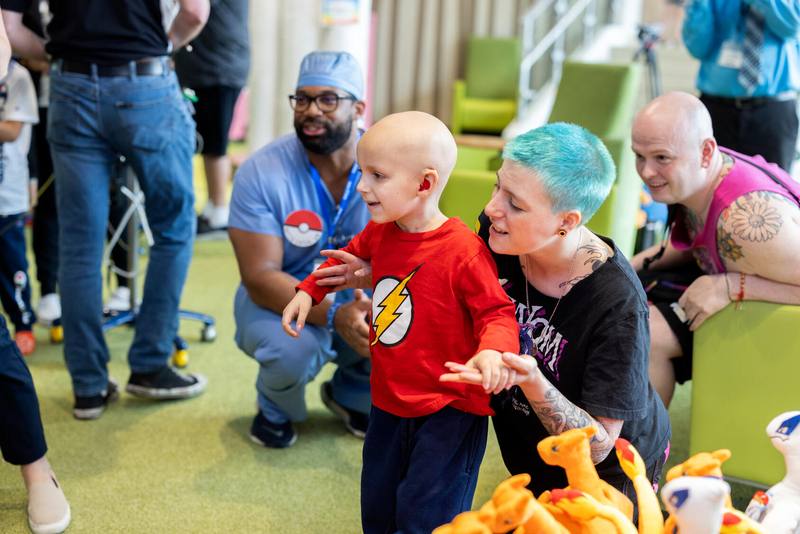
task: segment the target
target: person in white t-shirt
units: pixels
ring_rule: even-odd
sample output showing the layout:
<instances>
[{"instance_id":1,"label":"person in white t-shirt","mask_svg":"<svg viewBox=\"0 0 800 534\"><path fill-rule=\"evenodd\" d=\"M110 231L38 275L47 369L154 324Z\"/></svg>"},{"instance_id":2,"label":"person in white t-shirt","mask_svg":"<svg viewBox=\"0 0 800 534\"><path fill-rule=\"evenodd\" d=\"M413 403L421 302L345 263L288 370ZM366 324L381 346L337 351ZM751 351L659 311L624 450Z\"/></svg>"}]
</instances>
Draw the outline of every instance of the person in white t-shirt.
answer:
<instances>
[{"instance_id":1,"label":"person in white t-shirt","mask_svg":"<svg viewBox=\"0 0 800 534\"><path fill-rule=\"evenodd\" d=\"M9 65L8 74L0 85L0 181L0 297L3 307L15 329L15 342L23 355L30 355L36 347L32 331L35 316L30 305L30 286L27 273L28 269L24 231L25 218L31 206L31 191L27 156L31 138L32 125L38 123L37 99L33 83L26 69L13 61Z\"/></svg>"}]
</instances>

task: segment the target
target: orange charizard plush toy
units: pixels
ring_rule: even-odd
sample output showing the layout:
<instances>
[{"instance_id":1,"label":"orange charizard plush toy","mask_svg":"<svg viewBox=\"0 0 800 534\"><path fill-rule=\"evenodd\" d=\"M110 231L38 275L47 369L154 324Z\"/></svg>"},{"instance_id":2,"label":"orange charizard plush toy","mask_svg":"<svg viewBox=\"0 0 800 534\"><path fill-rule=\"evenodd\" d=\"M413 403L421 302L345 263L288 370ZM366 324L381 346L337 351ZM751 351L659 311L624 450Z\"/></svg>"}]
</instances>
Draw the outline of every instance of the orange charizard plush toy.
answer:
<instances>
[{"instance_id":1,"label":"orange charizard plush toy","mask_svg":"<svg viewBox=\"0 0 800 534\"><path fill-rule=\"evenodd\" d=\"M539 454L547 464L560 466L565 469L569 485L567 489L574 489L589 494L601 503L613 506L622 512L628 519L632 521L633 505L629 498L599 477L591 458L589 441L596 431L594 427L589 426L584 428L568 430L557 436L551 436L540 441L537 447ZM549 496L546 491L540 498L540 502L547 502Z\"/></svg>"},{"instance_id":2,"label":"orange charizard plush toy","mask_svg":"<svg viewBox=\"0 0 800 534\"><path fill-rule=\"evenodd\" d=\"M621 467L625 474L632 482L637 495L638 509L638 534L662 534L664 527L664 520L653 485L647 477L645 464L638 452L627 440L620 438L615 441L616 454Z\"/></svg>"},{"instance_id":3,"label":"orange charizard plush toy","mask_svg":"<svg viewBox=\"0 0 800 534\"><path fill-rule=\"evenodd\" d=\"M491 498L479 511L482 522L489 526L493 533L505 533L516 526L515 534L532 534L537 533L560 534L569 534L569 530L558 522L544 506L536 500L532 492L526 488L531 481L529 474L520 474L511 477L498 485Z\"/></svg>"},{"instance_id":4,"label":"orange charizard plush toy","mask_svg":"<svg viewBox=\"0 0 800 534\"><path fill-rule=\"evenodd\" d=\"M571 519L582 524L593 525L591 529L585 529L581 531L587 534L637 534L636 526L618 509L612 505L602 504L587 493L575 490L560 490L556 489L551 492L550 496L552 504L567 514ZM597 522L593 520L598 518L605 519L607 522Z\"/></svg>"}]
</instances>

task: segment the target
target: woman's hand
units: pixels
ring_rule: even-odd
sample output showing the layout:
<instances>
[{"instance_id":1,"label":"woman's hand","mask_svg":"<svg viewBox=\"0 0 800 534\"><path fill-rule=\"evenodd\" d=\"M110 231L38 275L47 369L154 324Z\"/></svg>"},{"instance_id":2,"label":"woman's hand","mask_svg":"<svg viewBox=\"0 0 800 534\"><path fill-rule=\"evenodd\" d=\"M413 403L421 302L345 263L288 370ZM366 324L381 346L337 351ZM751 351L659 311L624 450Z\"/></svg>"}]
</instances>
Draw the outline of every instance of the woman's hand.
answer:
<instances>
[{"instance_id":1,"label":"woman's hand","mask_svg":"<svg viewBox=\"0 0 800 534\"><path fill-rule=\"evenodd\" d=\"M688 287L680 298L678 303L685 313L690 331L696 331L705 320L721 310L731 302L726 281L727 274L705 275L699 277Z\"/></svg>"},{"instance_id":2,"label":"woman's hand","mask_svg":"<svg viewBox=\"0 0 800 534\"><path fill-rule=\"evenodd\" d=\"M321 255L341 261L341 264L315 270L311 273L317 280L317 285L324 286L333 286L333 291L337 291L351 288L372 289L372 281L371 264L343 250L322 250Z\"/></svg>"},{"instance_id":3,"label":"woman's hand","mask_svg":"<svg viewBox=\"0 0 800 534\"><path fill-rule=\"evenodd\" d=\"M516 372L516 382L512 385L522 385L536 381L541 375L537 360L532 356L525 354L520 355L506 351L502 355L503 363Z\"/></svg>"},{"instance_id":4,"label":"woman's hand","mask_svg":"<svg viewBox=\"0 0 800 534\"><path fill-rule=\"evenodd\" d=\"M487 392L498 393L504 389L509 389L515 385L522 385L533 382L541 376L536 360L532 356L515 354L510 352L504 352L501 356L502 370L491 367L491 375L486 376L475 360L481 353L465 364L461 364L454 362L446 362L445 366L451 371L440 376L440 382L458 382L482 386ZM484 368L488 365L494 365L489 362L481 362Z\"/></svg>"}]
</instances>

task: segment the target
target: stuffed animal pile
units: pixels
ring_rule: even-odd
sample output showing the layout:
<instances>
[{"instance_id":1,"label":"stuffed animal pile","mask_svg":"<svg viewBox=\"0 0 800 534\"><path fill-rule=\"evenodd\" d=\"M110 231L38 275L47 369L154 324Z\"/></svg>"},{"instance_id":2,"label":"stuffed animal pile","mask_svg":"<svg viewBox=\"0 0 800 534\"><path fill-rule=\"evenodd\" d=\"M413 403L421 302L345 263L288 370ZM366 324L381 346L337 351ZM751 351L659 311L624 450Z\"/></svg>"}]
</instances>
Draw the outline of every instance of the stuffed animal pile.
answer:
<instances>
[{"instance_id":1,"label":"stuffed animal pile","mask_svg":"<svg viewBox=\"0 0 800 534\"><path fill-rule=\"evenodd\" d=\"M532 478L526 474L514 475L497 486L490 500L478 510L461 513L449 523L434 530L433 534L547 533L562 534L800 534L800 411L782 413L767 425L767 434L772 443L785 456L786 477L767 491L757 493L744 513L731 508L730 486L722 479L722 465L732 454L725 449L697 454L667 472L661 497L669 516L665 522L655 491L646 475L644 462L634 447L624 439L616 440L616 454L622 469L633 484L639 511L638 528L632 521L633 503L623 494L600 478L591 460L589 443L596 430L592 427L571 430L542 440L536 449L547 464L561 466L566 472L569 486L543 493L538 499L526 488Z\"/></svg>"}]
</instances>

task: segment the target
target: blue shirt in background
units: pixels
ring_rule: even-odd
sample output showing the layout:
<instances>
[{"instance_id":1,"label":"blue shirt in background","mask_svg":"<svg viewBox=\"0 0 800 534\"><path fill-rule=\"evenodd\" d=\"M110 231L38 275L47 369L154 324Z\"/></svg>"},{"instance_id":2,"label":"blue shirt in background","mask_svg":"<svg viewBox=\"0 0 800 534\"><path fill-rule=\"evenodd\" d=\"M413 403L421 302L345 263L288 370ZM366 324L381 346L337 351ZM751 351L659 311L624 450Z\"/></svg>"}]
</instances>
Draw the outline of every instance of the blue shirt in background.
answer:
<instances>
[{"instance_id":1,"label":"blue shirt in background","mask_svg":"<svg viewBox=\"0 0 800 534\"><path fill-rule=\"evenodd\" d=\"M800 3L796 0L693 0L687 7L682 33L683 39L690 53L702 62L696 83L698 88L704 94L730 98L775 96L788 92L797 91L800 87L800 44L797 39L800 28ZM756 9L765 16L764 39L760 56L760 82L752 94L748 94L738 81L739 69L736 65L737 51L740 59L743 40L746 9Z\"/></svg>"},{"instance_id":2,"label":"blue shirt in background","mask_svg":"<svg viewBox=\"0 0 800 534\"><path fill-rule=\"evenodd\" d=\"M315 183L310 162L301 143L295 134L287 134L257 151L241 166L236 175L230 206L229 227L251 232L277 236L282 239L284 248L282 270L301 280L308 276L321 258L321 249L344 247L369 221L369 213L359 194L354 191L331 234L332 243L328 243L329 221L338 209L326 187L322 188L327 206L321 204L322 197ZM337 294L337 301L352 293L348 291ZM358 179L361 172L355 167Z\"/></svg>"}]
</instances>

